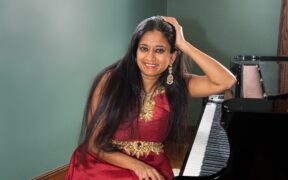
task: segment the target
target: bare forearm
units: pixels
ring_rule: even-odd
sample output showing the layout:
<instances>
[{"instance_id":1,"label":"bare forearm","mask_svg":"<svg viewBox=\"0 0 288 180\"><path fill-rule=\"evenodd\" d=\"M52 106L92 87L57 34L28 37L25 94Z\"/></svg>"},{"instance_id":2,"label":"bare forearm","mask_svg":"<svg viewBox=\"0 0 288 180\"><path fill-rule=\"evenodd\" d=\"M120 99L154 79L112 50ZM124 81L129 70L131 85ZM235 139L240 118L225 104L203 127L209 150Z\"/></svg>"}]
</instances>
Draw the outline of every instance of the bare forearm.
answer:
<instances>
[{"instance_id":1,"label":"bare forearm","mask_svg":"<svg viewBox=\"0 0 288 180\"><path fill-rule=\"evenodd\" d=\"M136 159L121 152L107 152L101 151L97 153L97 150L91 150L94 155L95 153L97 157L102 160L110 164L126 169L133 171L135 170L135 164L139 163L140 161Z\"/></svg>"},{"instance_id":2,"label":"bare forearm","mask_svg":"<svg viewBox=\"0 0 288 180\"><path fill-rule=\"evenodd\" d=\"M190 57L200 68L209 79L212 83L219 85L224 84L222 83L227 83L227 86L230 86L234 84L235 80L235 78L231 72L221 64L211 57L201 51L190 44L189 42L185 41L185 43L182 43L180 47L178 47L181 51Z\"/></svg>"}]
</instances>

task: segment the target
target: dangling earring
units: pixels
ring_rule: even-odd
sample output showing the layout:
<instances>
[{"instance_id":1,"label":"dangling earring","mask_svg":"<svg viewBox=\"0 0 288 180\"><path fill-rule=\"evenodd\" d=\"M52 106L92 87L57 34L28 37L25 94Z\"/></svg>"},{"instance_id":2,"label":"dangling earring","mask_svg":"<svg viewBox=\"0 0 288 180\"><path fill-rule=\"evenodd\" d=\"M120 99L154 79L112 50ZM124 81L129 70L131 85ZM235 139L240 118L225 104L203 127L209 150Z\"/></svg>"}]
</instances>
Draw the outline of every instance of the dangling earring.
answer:
<instances>
[{"instance_id":1,"label":"dangling earring","mask_svg":"<svg viewBox=\"0 0 288 180\"><path fill-rule=\"evenodd\" d=\"M173 84L174 80L173 82L174 78L172 72L172 64L169 64L168 70L168 74L166 83L169 85Z\"/></svg>"}]
</instances>

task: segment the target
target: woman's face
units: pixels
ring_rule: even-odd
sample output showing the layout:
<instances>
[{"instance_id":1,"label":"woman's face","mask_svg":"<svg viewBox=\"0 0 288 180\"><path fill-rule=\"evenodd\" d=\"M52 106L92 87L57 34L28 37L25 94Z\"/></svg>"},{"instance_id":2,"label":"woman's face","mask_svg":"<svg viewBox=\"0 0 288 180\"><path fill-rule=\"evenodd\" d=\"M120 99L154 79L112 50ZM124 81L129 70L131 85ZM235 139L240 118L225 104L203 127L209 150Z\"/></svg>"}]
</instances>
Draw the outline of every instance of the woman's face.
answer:
<instances>
[{"instance_id":1,"label":"woman's face","mask_svg":"<svg viewBox=\"0 0 288 180\"><path fill-rule=\"evenodd\" d=\"M139 68L141 72L142 78L155 78L156 81L160 76L167 68L169 64L174 62L176 55L176 53L170 53L170 46L166 39L162 33L156 30L152 31L149 31L144 34L140 40L138 45L137 54L137 63Z\"/></svg>"}]
</instances>

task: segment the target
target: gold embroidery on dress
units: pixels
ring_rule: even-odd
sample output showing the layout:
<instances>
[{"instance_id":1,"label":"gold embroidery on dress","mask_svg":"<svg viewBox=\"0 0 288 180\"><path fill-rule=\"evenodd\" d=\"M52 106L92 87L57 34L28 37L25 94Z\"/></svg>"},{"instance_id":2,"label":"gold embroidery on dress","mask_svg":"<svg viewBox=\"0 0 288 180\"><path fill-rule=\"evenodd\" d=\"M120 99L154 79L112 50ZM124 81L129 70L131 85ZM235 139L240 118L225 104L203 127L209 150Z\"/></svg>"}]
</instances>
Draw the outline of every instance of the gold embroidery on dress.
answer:
<instances>
[{"instance_id":1,"label":"gold embroidery on dress","mask_svg":"<svg viewBox=\"0 0 288 180\"><path fill-rule=\"evenodd\" d=\"M161 86L157 88L151 93L147 94L143 93L145 92L141 93L141 99L143 99L143 104L141 108L139 117L143 119L146 122L151 121L152 117L153 117L153 113L155 104L154 97L165 92L165 88L162 86Z\"/></svg>"},{"instance_id":2,"label":"gold embroidery on dress","mask_svg":"<svg viewBox=\"0 0 288 180\"><path fill-rule=\"evenodd\" d=\"M144 156L147 157L151 151L159 155L159 153L164 152L163 147L164 149L164 145L162 143L145 141L120 141L112 140L112 144L116 146L118 148L125 151L128 155L135 156L139 159L140 156Z\"/></svg>"}]
</instances>

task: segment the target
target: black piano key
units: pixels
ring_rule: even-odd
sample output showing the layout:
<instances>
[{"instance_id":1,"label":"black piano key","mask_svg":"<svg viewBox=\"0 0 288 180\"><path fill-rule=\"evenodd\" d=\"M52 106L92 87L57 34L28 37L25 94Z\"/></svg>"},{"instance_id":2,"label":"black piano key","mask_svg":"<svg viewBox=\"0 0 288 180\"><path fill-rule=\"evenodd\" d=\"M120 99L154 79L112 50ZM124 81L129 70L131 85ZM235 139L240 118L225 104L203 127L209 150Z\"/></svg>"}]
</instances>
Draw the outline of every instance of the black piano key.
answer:
<instances>
[{"instance_id":1,"label":"black piano key","mask_svg":"<svg viewBox=\"0 0 288 180\"><path fill-rule=\"evenodd\" d=\"M205 166L203 169L203 170L208 171L215 172L219 171L219 168L215 167L210 167L212 166L208 167L210 166Z\"/></svg>"},{"instance_id":2,"label":"black piano key","mask_svg":"<svg viewBox=\"0 0 288 180\"><path fill-rule=\"evenodd\" d=\"M218 105L217 103L216 111L213 120L211 130L209 136L207 145L201 169L200 176L202 176L214 174L221 170L222 168L226 166L227 161L229 157L230 151L228 141L226 134L224 130L220 124L221 114L221 103L219 103Z\"/></svg>"},{"instance_id":3,"label":"black piano key","mask_svg":"<svg viewBox=\"0 0 288 180\"><path fill-rule=\"evenodd\" d=\"M212 165L217 165L222 166L223 165L223 161L217 161L206 159L203 161L203 164L207 164L207 166Z\"/></svg>"},{"instance_id":4,"label":"black piano key","mask_svg":"<svg viewBox=\"0 0 288 180\"><path fill-rule=\"evenodd\" d=\"M205 163L208 162L212 163L215 162L215 164L222 163L220 164L224 165L226 161L222 159L212 158L206 158L203 160L203 164L206 165Z\"/></svg>"},{"instance_id":5,"label":"black piano key","mask_svg":"<svg viewBox=\"0 0 288 180\"><path fill-rule=\"evenodd\" d=\"M221 170L210 170L203 169L203 171L201 171L200 176L207 176L213 174L215 174L215 171L217 172Z\"/></svg>"}]
</instances>

